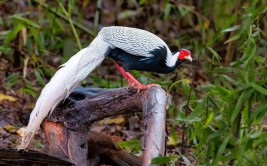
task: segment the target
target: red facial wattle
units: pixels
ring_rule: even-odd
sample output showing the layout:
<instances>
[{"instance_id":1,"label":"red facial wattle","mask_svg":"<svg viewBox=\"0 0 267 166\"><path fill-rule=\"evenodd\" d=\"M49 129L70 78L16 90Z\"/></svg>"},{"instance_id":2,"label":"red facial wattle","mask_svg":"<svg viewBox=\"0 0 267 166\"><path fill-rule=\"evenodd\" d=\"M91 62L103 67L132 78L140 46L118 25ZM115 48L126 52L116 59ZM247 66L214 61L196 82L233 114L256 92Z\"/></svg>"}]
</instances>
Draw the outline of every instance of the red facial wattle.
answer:
<instances>
[{"instance_id":1,"label":"red facial wattle","mask_svg":"<svg viewBox=\"0 0 267 166\"><path fill-rule=\"evenodd\" d=\"M178 59L179 57L180 60L187 59L186 57L191 56L191 54L188 50L182 49L183 50L180 50Z\"/></svg>"}]
</instances>

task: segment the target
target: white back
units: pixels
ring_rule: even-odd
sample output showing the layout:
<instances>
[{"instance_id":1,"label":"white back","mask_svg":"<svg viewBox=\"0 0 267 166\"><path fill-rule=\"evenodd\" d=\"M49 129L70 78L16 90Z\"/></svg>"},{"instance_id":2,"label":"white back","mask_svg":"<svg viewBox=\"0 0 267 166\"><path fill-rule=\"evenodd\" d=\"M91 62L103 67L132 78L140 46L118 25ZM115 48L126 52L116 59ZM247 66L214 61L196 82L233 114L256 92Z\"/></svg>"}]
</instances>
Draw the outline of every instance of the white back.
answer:
<instances>
[{"instance_id":1,"label":"white back","mask_svg":"<svg viewBox=\"0 0 267 166\"><path fill-rule=\"evenodd\" d=\"M116 26L113 26L109 27L105 27L100 30L99 35L103 36L103 40L107 42L115 47L119 48L129 53L137 56L152 57L153 55L148 52L163 46L165 46L167 50L168 54L172 55L171 54L171 52L165 42L160 38L152 33L149 32L144 30L133 28Z\"/></svg>"}]
</instances>

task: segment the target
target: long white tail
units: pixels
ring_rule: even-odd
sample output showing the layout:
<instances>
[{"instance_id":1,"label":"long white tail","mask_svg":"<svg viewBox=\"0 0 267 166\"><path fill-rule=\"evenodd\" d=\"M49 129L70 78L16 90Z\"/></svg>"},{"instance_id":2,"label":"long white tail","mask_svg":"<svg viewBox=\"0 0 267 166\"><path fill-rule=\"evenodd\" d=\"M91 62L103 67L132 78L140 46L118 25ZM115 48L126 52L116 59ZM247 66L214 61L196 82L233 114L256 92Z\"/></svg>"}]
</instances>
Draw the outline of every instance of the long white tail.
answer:
<instances>
[{"instance_id":1,"label":"long white tail","mask_svg":"<svg viewBox=\"0 0 267 166\"><path fill-rule=\"evenodd\" d=\"M28 145L33 137L36 131L39 127L44 118L59 104L59 102L65 99L79 83L81 81L84 79L102 62L109 52L112 46L103 40L101 35L98 35L87 48L82 49L64 64L61 67L55 74L47 85L43 89L30 116L30 120L28 125L24 136L23 136L20 148L25 149Z\"/></svg>"}]
</instances>

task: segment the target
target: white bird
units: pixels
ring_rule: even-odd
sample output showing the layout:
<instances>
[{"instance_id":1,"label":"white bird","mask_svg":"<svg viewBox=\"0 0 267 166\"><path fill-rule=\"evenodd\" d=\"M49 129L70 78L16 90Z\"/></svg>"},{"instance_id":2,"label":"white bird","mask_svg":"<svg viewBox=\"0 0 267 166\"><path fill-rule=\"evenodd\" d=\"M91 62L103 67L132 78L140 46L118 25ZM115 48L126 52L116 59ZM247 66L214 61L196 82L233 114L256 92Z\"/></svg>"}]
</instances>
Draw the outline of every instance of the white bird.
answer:
<instances>
[{"instance_id":1,"label":"white bird","mask_svg":"<svg viewBox=\"0 0 267 166\"><path fill-rule=\"evenodd\" d=\"M129 85L139 89L146 89L155 84L147 85L142 85L127 71L132 70L147 71L161 73L169 73L176 69L178 65L179 65L186 60L192 61L191 54L187 49L181 49L180 51L173 54L164 41L155 35L147 31L139 29L126 27L112 26L108 27L102 28L97 37L93 40L89 46L81 50L73 56L64 64L61 67L55 74L47 85L43 89L30 116L30 120L22 140L20 148L25 149L28 145L45 117L54 110L54 109L62 100L66 99L76 86L83 80L107 57L109 57L115 60L117 68L128 81Z\"/></svg>"}]
</instances>

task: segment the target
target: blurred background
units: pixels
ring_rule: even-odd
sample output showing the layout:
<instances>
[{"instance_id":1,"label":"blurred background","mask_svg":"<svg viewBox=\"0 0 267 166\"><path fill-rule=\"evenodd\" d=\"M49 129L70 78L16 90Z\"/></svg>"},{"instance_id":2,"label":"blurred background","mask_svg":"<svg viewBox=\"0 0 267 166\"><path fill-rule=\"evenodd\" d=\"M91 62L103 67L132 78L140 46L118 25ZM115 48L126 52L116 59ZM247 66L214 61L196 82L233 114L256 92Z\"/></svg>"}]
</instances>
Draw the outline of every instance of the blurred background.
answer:
<instances>
[{"instance_id":1,"label":"blurred background","mask_svg":"<svg viewBox=\"0 0 267 166\"><path fill-rule=\"evenodd\" d=\"M0 144L15 147L20 141L20 128L27 125L30 113L42 89L53 75L59 66L82 48L87 47L102 27L116 25L134 27L147 30L162 38L174 52L184 47L192 52L193 63L184 63L180 67L170 74L162 74L132 71L133 75L144 84L153 83L159 84L172 95L172 103L168 109L167 126L168 134L167 157L158 158L154 163L167 163L167 165L266 165L267 157L267 120L266 116L267 106L267 1L261 0L128 0L56 0L0 0ZM105 133L121 146L138 155L141 150L142 122L142 114L134 114L106 119L94 125L93 129ZM128 86L126 82L117 71L111 59L107 59L80 85L90 87L113 88ZM43 135L41 131L35 138L32 148L40 149L44 146Z\"/></svg>"}]
</instances>

